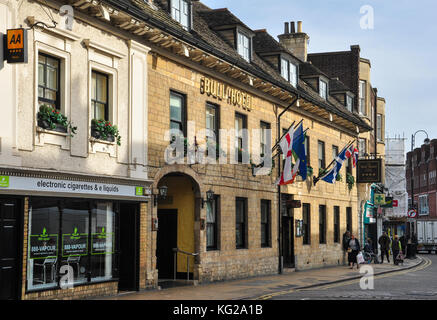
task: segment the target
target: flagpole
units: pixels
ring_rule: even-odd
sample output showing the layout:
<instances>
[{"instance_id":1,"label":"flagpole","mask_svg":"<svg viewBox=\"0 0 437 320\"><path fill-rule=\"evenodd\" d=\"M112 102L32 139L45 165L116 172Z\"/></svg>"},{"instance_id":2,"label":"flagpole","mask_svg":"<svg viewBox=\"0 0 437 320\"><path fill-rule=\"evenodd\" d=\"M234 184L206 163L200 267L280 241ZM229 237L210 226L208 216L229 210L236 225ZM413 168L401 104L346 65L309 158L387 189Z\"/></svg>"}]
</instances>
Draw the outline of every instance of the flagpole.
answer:
<instances>
[{"instance_id":1,"label":"flagpole","mask_svg":"<svg viewBox=\"0 0 437 320\"><path fill-rule=\"evenodd\" d=\"M351 141L341 150L340 154L345 150L350 147L354 142L355 144L356 139L355 139ZM325 172L326 172L330 171L328 169L336 160L336 158L334 158L329 165L325 168ZM315 186L316 184L320 179L320 172L318 176L318 177L315 178L313 183L314 183Z\"/></svg>"},{"instance_id":2,"label":"flagpole","mask_svg":"<svg viewBox=\"0 0 437 320\"><path fill-rule=\"evenodd\" d=\"M281 232L282 232L281 197L281 187L279 184L277 187L278 196L277 203L277 214L278 222L277 220L278 226L277 233L278 247L278 273L282 275L283 269L282 236ZM292 103L285 108L277 117L277 137L280 137L281 135L280 131L281 127L280 123L280 119L284 113L290 109L299 99L300 95L298 93L296 97L292 102ZM282 177L281 176L281 162L279 157L278 160L278 178ZM280 142L282 140L278 139L275 146L272 150L273 151ZM293 122L292 126L295 123Z\"/></svg>"}]
</instances>

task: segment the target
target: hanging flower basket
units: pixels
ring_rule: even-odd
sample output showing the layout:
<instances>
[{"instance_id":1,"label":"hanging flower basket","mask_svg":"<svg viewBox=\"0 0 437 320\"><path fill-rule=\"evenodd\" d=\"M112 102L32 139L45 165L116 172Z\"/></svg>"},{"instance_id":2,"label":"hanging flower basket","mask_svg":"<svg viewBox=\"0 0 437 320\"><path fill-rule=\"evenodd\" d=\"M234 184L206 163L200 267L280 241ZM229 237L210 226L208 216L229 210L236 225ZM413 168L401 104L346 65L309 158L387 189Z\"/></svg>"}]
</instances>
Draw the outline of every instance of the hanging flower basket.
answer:
<instances>
[{"instance_id":1,"label":"hanging flower basket","mask_svg":"<svg viewBox=\"0 0 437 320\"><path fill-rule=\"evenodd\" d=\"M52 107L43 104L41 105L37 114L37 121L38 127L42 128L42 129L65 133L70 129L70 136L73 137L76 132L77 127L72 126L71 122L58 110Z\"/></svg>"},{"instance_id":2,"label":"hanging flower basket","mask_svg":"<svg viewBox=\"0 0 437 320\"><path fill-rule=\"evenodd\" d=\"M120 147L121 144L121 137L119 134L118 128L116 125L112 125L109 121L93 119L91 125L91 136L97 139L111 142L115 142L115 140Z\"/></svg>"},{"instance_id":3,"label":"hanging flower basket","mask_svg":"<svg viewBox=\"0 0 437 320\"><path fill-rule=\"evenodd\" d=\"M354 176L349 173L347 173L346 178L346 182L348 186L348 189L351 190L352 190L353 187L355 183L355 179Z\"/></svg>"}]
</instances>

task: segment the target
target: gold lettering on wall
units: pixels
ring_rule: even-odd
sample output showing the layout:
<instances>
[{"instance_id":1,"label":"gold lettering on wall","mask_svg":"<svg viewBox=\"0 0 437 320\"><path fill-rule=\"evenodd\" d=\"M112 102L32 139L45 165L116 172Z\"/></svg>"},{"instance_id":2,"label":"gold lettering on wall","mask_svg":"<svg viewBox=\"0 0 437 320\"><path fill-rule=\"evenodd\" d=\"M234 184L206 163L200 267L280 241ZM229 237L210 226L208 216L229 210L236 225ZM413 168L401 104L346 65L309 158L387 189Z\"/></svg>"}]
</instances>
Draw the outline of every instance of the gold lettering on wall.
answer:
<instances>
[{"instance_id":1,"label":"gold lettering on wall","mask_svg":"<svg viewBox=\"0 0 437 320\"><path fill-rule=\"evenodd\" d=\"M206 77L202 77L200 81L200 90L201 94L206 94L221 101L225 101L229 104L240 107L248 111L251 111L253 107L253 97L249 94L240 90L231 87L219 82L215 80L210 79Z\"/></svg>"}]
</instances>

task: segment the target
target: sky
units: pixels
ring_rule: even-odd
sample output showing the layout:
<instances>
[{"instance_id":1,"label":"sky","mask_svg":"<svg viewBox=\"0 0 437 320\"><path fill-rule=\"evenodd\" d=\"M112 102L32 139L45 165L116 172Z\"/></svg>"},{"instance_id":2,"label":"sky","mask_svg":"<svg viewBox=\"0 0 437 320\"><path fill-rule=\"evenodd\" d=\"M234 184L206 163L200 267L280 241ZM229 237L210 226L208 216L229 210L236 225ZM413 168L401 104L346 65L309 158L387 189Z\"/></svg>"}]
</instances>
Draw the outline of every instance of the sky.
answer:
<instances>
[{"instance_id":1,"label":"sky","mask_svg":"<svg viewBox=\"0 0 437 320\"><path fill-rule=\"evenodd\" d=\"M437 61L437 1L429 0L286 0L200 0L212 9L227 8L251 29L267 29L268 33L275 37L284 32L284 22L303 21L303 31L310 36L309 53L350 50L350 46L358 44L361 49L361 57L371 60L371 84L378 89L378 96L386 99L386 137L405 137L405 150L411 151L411 136L420 129L426 131L430 139L437 138L437 103L436 99ZM373 28L361 28L363 23L368 25L369 5L373 11ZM427 135L421 132L416 134L416 148L422 144Z\"/></svg>"}]
</instances>

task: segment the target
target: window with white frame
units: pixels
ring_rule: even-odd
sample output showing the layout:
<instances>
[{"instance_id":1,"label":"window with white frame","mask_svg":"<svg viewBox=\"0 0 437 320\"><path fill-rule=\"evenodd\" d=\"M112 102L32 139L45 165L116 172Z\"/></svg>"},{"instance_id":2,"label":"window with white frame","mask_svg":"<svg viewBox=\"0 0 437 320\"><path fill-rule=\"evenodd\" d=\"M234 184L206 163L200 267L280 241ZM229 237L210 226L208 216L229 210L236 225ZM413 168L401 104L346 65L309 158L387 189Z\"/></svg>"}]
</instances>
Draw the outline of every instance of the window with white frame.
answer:
<instances>
[{"instance_id":1,"label":"window with white frame","mask_svg":"<svg viewBox=\"0 0 437 320\"><path fill-rule=\"evenodd\" d=\"M352 112L353 100L352 96L348 95L346 95L346 106L347 110L350 110L348 111Z\"/></svg>"},{"instance_id":2,"label":"window with white frame","mask_svg":"<svg viewBox=\"0 0 437 320\"><path fill-rule=\"evenodd\" d=\"M292 84L295 88L297 85L297 66L289 61L289 60L282 58L281 59L281 73L282 77Z\"/></svg>"},{"instance_id":3,"label":"window with white frame","mask_svg":"<svg viewBox=\"0 0 437 320\"><path fill-rule=\"evenodd\" d=\"M181 24L184 28L184 29L189 30L190 28L190 5L188 1L189 0L171 0L171 14L173 19L174 19Z\"/></svg>"},{"instance_id":4,"label":"window with white frame","mask_svg":"<svg viewBox=\"0 0 437 320\"><path fill-rule=\"evenodd\" d=\"M322 80L320 80L319 83L319 92L320 96L324 99L327 99L327 86L328 88L327 82L326 82Z\"/></svg>"},{"instance_id":5,"label":"window with white frame","mask_svg":"<svg viewBox=\"0 0 437 320\"><path fill-rule=\"evenodd\" d=\"M250 41L249 37L240 32L238 32L237 41L237 46L238 52L246 61L250 62Z\"/></svg>"},{"instance_id":6,"label":"window with white frame","mask_svg":"<svg viewBox=\"0 0 437 320\"><path fill-rule=\"evenodd\" d=\"M45 104L50 106L60 111L61 106L60 99L60 66L61 64L60 59L40 52L38 55L38 101L40 105Z\"/></svg>"},{"instance_id":7,"label":"window with white frame","mask_svg":"<svg viewBox=\"0 0 437 320\"><path fill-rule=\"evenodd\" d=\"M289 64L288 60L281 58L281 73L282 77L288 81L289 79Z\"/></svg>"},{"instance_id":8,"label":"window with white frame","mask_svg":"<svg viewBox=\"0 0 437 320\"><path fill-rule=\"evenodd\" d=\"M428 215L429 213L428 199L428 195L427 194L425 195L420 195L419 198L419 215Z\"/></svg>"},{"instance_id":9,"label":"window with white frame","mask_svg":"<svg viewBox=\"0 0 437 320\"><path fill-rule=\"evenodd\" d=\"M366 150L366 139L360 138L358 142L359 158L364 157L364 155L365 155L367 151Z\"/></svg>"},{"instance_id":10,"label":"window with white frame","mask_svg":"<svg viewBox=\"0 0 437 320\"><path fill-rule=\"evenodd\" d=\"M359 113L363 115L366 115L366 81L360 80L359 83Z\"/></svg>"},{"instance_id":11,"label":"window with white frame","mask_svg":"<svg viewBox=\"0 0 437 320\"><path fill-rule=\"evenodd\" d=\"M378 141L382 141L382 116L381 114L377 114L376 123L377 135L377 139Z\"/></svg>"},{"instance_id":12,"label":"window with white frame","mask_svg":"<svg viewBox=\"0 0 437 320\"><path fill-rule=\"evenodd\" d=\"M292 63L289 64L289 68L290 76L289 81L295 88L297 85L297 66Z\"/></svg>"}]
</instances>

